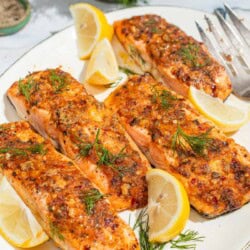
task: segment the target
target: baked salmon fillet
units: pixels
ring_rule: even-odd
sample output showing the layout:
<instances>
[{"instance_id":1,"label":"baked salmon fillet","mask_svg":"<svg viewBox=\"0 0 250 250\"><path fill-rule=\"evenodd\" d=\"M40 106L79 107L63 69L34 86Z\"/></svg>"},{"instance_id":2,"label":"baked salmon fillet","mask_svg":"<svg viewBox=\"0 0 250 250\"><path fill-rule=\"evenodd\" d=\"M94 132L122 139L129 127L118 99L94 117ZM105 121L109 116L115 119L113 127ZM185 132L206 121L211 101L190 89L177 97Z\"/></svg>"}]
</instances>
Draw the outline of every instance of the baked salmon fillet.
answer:
<instances>
[{"instance_id":1,"label":"baked salmon fillet","mask_svg":"<svg viewBox=\"0 0 250 250\"><path fill-rule=\"evenodd\" d=\"M186 97L188 93L189 86L193 86L204 91L212 96L220 98L223 100L231 93L232 89L230 80L226 73L225 68L216 61L208 51L204 45L193 38L176 26L167 22L166 20L157 15L149 15L136 16L126 19L114 22L114 29L116 37L128 53L139 65L144 72L148 72L152 74L156 80L165 83L169 88Z\"/></svg>"},{"instance_id":2,"label":"baked salmon fillet","mask_svg":"<svg viewBox=\"0 0 250 250\"><path fill-rule=\"evenodd\" d=\"M2 172L29 208L45 231L56 243L61 249L70 250L84 250L89 249L93 250L108 249L139 249L138 243L132 230L117 215L106 198L82 173L82 172L74 162L65 156L57 152L50 141L46 140L32 130L27 122L22 121L14 123L4 124L0 126L0 164Z\"/></svg>"},{"instance_id":3,"label":"baked salmon fillet","mask_svg":"<svg viewBox=\"0 0 250 250\"><path fill-rule=\"evenodd\" d=\"M249 201L250 197L250 156L248 151L243 147L235 143L233 139L227 137L212 123L208 121L196 111L190 102L174 92L169 90L165 85L158 83L149 75L131 77L128 82L117 89L105 100L105 104L115 113L119 114L121 123L123 124L127 131L150 161L156 168L160 168L165 170L180 180L184 186L188 194L191 205L199 212L207 217L212 218L239 208Z\"/></svg>"},{"instance_id":4,"label":"baked salmon fillet","mask_svg":"<svg viewBox=\"0 0 250 250\"><path fill-rule=\"evenodd\" d=\"M147 186L145 175L150 166L147 160L120 124L116 116L112 116L108 109L102 104L96 101L94 97L87 94L83 86L67 73L58 69L52 69L29 74L25 79L15 82L8 91L7 95L16 108L21 117L28 120L36 130L49 139L65 154L76 162L85 176L99 188L107 197L110 201L112 205L117 211L141 208L147 204Z\"/></svg>"}]
</instances>

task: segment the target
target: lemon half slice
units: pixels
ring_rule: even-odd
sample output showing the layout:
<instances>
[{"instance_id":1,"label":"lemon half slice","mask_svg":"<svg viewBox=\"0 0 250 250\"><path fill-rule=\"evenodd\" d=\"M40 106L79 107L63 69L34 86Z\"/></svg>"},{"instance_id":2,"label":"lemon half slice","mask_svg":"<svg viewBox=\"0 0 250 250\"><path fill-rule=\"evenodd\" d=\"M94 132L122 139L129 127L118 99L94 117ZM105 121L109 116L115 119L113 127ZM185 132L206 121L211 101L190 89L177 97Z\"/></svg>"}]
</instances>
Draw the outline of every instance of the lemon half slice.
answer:
<instances>
[{"instance_id":1,"label":"lemon half slice","mask_svg":"<svg viewBox=\"0 0 250 250\"><path fill-rule=\"evenodd\" d=\"M78 54L81 59L87 59L90 57L91 53L97 42L104 38L111 40L113 35L113 27L109 24L103 12L99 9L89 4L83 3L78 3L70 6L70 11L72 16L74 20L76 32L77 40Z\"/></svg>"},{"instance_id":2,"label":"lemon half slice","mask_svg":"<svg viewBox=\"0 0 250 250\"><path fill-rule=\"evenodd\" d=\"M189 98L194 105L201 113L220 127L225 133L237 131L241 126L245 124L248 119L248 112L244 109L243 109L223 103L220 99L212 97L204 92L195 88L191 86L189 89Z\"/></svg>"},{"instance_id":3,"label":"lemon half slice","mask_svg":"<svg viewBox=\"0 0 250 250\"><path fill-rule=\"evenodd\" d=\"M176 236L182 231L185 226L190 213L190 206L187 194L184 188L180 182L176 178L169 174L165 171L158 169L153 169L148 172L146 176L148 184L148 204L149 226L149 240L152 242L166 242L170 240Z\"/></svg>"},{"instance_id":4,"label":"lemon half slice","mask_svg":"<svg viewBox=\"0 0 250 250\"><path fill-rule=\"evenodd\" d=\"M98 85L106 85L110 84L114 82L118 79L119 70L115 55L111 45L108 39L104 38L104 39L98 42L92 54L87 67L85 81L89 83L89 84Z\"/></svg>"},{"instance_id":5,"label":"lemon half slice","mask_svg":"<svg viewBox=\"0 0 250 250\"><path fill-rule=\"evenodd\" d=\"M41 244L48 240L49 238L38 223L30 211L26 206L18 195L8 182L5 176L0 182L0 233L8 242L14 246L24 248L28 248L36 246Z\"/></svg>"}]
</instances>

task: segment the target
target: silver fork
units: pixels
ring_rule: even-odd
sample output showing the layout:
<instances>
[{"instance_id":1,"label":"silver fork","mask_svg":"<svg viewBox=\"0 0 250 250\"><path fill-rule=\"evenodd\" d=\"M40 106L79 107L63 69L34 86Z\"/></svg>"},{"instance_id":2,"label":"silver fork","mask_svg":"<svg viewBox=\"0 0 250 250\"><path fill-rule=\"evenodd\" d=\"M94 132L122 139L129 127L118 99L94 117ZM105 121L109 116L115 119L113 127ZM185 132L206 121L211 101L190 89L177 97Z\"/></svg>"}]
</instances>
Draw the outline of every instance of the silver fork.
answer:
<instances>
[{"instance_id":1,"label":"silver fork","mask_svg":"<svg viewBox=\"0 0 250 250\"><path fill-rule=\"evenodd\" d=\"M196 25L203 41L209 50L225 67L229 75L231 80L234 93L239 96L245 98L250 98L250 30L246 27L242 21L228 5L224 4L225 9L229 16L231 21L225 19L221 13L217 9L215 13L224 32L224 36L218 27L214 25L210 18L205 15L205 19L207 23L208 27L208 32L205 32L203 28L196 21ZM210 37L212 38L209 33L212 33L214 42L211 41Z\"/></svg>"}]
</instances>

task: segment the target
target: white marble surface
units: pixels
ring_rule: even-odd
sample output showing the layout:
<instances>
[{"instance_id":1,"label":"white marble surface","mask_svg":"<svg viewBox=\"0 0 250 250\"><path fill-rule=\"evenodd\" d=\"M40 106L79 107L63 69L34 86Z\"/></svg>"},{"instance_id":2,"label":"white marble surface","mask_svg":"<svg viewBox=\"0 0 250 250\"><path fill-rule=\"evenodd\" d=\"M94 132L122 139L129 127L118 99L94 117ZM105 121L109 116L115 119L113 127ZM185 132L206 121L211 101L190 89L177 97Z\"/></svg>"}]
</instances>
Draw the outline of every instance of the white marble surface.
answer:
<instances>
[{"instance_id":1,"label":"white marble surface","mask_svg":"<svg viewBox=\"0 0 250 250\"><path fill-rule=\"evenodd\" d=\"M29 22L22 30L15 34L8 36L0 36L0 75L20 57L41 41L64 28L72 24L72 20L68 8L70 4L80 1L78 0L30 0L32 8L32 14ZM176 6L196 9L212 13L215 8L223 7L223 0L207 0L209 1L201 0L148 0L147 3L139 1L138 5L163 5ZM250 21L250 0L228 0L227 2L242 17ZM88 2L98 7L107 12L125 7L120 4L113 4L92 0L87 1Z\"/></svg>"}]
</instances>

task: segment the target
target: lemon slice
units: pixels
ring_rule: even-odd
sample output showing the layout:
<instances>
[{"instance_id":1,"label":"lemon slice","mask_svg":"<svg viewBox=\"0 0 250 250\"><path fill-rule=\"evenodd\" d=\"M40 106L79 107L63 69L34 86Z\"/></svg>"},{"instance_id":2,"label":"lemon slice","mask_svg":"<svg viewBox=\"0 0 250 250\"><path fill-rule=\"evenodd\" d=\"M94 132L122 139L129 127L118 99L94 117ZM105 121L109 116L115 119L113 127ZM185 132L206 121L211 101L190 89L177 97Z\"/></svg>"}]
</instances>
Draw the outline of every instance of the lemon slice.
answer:
<instances>
[{"instance_id":1,"label":"lemon slice","mask_svg":"<svg viewBox=\"0 0 250 250\"><path fill-rule=\"evenodd\" d=\"M239 129L248 119L248 112L245 110L234 106L228 105L224 103L219 99L211 96L191 86L189 89L189 98L196 108L204 115L211 120L220 127L223 131L227 133L229 132L233 132Z\"/></svg>"},{"instance_id":2,"label":"lemon slice","mask_svg":"<svg viewBox=\"0 0 250 250\"><path fill-rule=\"evenodd\" d=\"M0 234L11 244L16 247L27 248L33 247L39 245L43 243L49 239L40 226L30 211L26 206L18 195L8 182L4 176L0 182Z\"/></svg>"},{"instance_id":3,"label":"lemon slice","mask_svg":"<svg viewBox=\"0 0 250 250\"><path fill-rule=\"evenodd\" d=\"M190 213L190 207L188 197L186 192L184 188L180 182L176 178L164 171L159 169L153 169L148 172L146 176L148 184L148 204L149 226L149 240L152 242L166 242L170 240L179 234L184 228Z\"/></svg>"},{"instance_id":4,"label":"lemon slice","mask_svg":"<svg viewBox=\"0 0 250 250\"><path fill-rule=\"evenodd\" d=\"M104 38L112 39L113 33L113 27L108 23L106 18L103 12L97 8L89 4L83 3L78 3L70 6L70 11L72 16L74 20L76 32L77 40L78 54L81 59L87 59L90 57L91 53L97 42Z\"/></svg>"},{"instance_id":5,"label":"lemon slice","mask_svg":"<svg viewBox=\"0 0 250 250\"><path fill-rule=\"evenodd\" d=\"M89 83L89 84L98 85L106 85L110 84L114 82L118 79L119 70L115 55L111 45L108 39L104 38L104 39L98 42L92 54L87 66L86 73L85 81Z\"/></svg>"}]
</instances>

